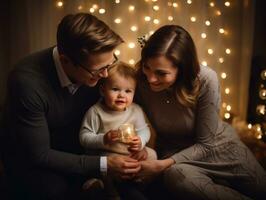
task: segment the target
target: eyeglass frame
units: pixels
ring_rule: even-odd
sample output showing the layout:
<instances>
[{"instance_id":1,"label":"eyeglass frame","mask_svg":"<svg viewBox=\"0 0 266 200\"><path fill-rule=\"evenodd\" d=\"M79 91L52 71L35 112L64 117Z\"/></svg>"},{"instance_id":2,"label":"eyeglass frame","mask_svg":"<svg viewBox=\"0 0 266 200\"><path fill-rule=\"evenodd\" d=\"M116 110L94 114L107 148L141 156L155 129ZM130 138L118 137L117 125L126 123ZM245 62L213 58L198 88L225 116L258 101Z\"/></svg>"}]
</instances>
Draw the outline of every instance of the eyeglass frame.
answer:
<instances>
[{"instance_id":1,"label":"eyeglass frame","mask_svg":"<svg viewBox=\"0 0 266 200\"><path fill-rule=\"evenodd\" d=\"M89 74L93 77L97 76L101 73L107 69L107 71L111 69L115 63L117 63L119 59L118 58L114 53L113 56L115 58L113 62L104 66L97 70L90 70L82 64L80 62L74 61L74 65L81 67L83 69L89 73L91 73Z\"/></svg>"}]
</instances>

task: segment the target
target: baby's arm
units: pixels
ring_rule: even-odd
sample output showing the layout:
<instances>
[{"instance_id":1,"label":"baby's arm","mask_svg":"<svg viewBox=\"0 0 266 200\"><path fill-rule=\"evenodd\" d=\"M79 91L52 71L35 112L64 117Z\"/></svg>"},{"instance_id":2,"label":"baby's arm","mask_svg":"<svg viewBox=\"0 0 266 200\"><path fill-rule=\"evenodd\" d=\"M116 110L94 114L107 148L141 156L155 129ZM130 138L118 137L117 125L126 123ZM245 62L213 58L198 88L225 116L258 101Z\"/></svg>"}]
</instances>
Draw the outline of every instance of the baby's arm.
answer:
<instances>
[{"instance_id":1,"label":"baby's arm","mask_svg":"<svg viewBox=\"0 0 266 200\"><path fill-rule=\"evenodd\" d=\"M97 111L93 106L87 111L84 117L81 127L79 135L80 142L83 147L87 149L89 148L92 149L103 149L104 147L104 133L99 133L100 121L100 119L97 113Z\"/></svg>"},{"instance_id":2,"label":"baby's arm","mask_svg":"<svg viewBox=\"0 0 266 200\"><path fill-rule=\"evenodd\" d=\"M111 144L115 142L119 141L119 131L117 130L111 130L109 131L105 134L103 140L104 138L104 144L106 145Z\"/></svg>"}]
</instances>

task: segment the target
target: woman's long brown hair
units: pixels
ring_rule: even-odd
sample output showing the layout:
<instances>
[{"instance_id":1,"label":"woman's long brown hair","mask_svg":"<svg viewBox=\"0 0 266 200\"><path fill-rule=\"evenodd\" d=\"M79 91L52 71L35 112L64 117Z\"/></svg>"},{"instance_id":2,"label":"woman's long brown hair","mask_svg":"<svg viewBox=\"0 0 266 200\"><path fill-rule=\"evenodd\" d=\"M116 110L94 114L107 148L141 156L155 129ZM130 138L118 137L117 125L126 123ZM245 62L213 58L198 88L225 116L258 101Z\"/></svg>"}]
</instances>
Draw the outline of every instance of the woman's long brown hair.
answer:
<instances>
[{"instance_id":1,"label":"woman's long brown hair","mask_svg":"<svg viewBox=\"0 0 266 200\"><path fill-rule=\"evenodd\" d=\"M183 105L189 107L194 107L196 103L197 98L199 91L199 81L198 76L200 69L195 45L189 33L185 29L180 26L176 25L167 25L158 29L148 40L145 44L141 52L141 59L139 63L141 66L150 58L158 56L166 56L178 69L178 73L176 81L174 84L177 100Z\"/></svg>"}]
</instances>

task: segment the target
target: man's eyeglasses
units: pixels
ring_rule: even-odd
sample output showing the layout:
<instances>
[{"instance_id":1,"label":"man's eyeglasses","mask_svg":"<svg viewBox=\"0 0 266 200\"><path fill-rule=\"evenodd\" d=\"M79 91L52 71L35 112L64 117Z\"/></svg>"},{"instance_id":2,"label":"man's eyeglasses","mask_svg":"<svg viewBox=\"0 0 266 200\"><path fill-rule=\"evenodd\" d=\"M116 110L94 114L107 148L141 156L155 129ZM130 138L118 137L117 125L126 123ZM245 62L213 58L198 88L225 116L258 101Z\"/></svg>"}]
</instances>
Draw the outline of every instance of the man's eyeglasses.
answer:
<instances>
[{"instance_id":1,"label":"man's eyeglasses","mask_svg":"<svg viewBox=\"0 0 266 200\"><path fill-rule=\"evenodd\" d=\"M80 63L79 62L75 62L75 63L86 71L90 73L92 77L93 75L93 77L97 76L106 70L109 70L112 66L113 68L113 66L118 60L117 56L114 54L113 53L114 59L115 60L111 63L105 66L104 66L97 70L90 70L86 67Z\"/></svg>"}]
</instances>

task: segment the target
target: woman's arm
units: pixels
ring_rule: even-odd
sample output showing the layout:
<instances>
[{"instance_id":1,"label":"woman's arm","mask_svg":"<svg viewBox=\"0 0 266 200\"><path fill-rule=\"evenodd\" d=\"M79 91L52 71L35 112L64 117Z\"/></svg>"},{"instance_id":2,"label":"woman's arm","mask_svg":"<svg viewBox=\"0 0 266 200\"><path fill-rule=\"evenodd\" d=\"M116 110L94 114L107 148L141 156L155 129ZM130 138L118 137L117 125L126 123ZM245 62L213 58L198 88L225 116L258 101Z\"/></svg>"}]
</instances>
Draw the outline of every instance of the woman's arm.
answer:
<instances>
[{"instance_id":1,"label":"woman's arm","mask_svg":"<svg viewBox=\"0 0 266 200\"><path fill-rule=\"evenodd\" d=\"M205 66L202 70L200 79L201 81L201 87L195 111L195 144L190 147L183 150L173 155L172 157L175 161L177 163L194 160L193 161L201 160L203 157L207 156L211 149L216 145L215 142L216 134L221 131L222 131L222 127L219 127L220 123L219 109L220 107L220 92L218 79L216 73L211 69Z\"/></svg>"},{"instance_id":2,"label":"woman's arm","mask_svg":"<svg viewBox=\"0 0 266 200\"><path fill-rule=\"evenodd\" d=\"M142 178L150 177L151 176L155 176L161 173L175 163L174 159L170 158L166 158L168 159L158 160L149 160L141 161L141 170L137 176L137 177Z\"/></svg>"}]
</instances>

